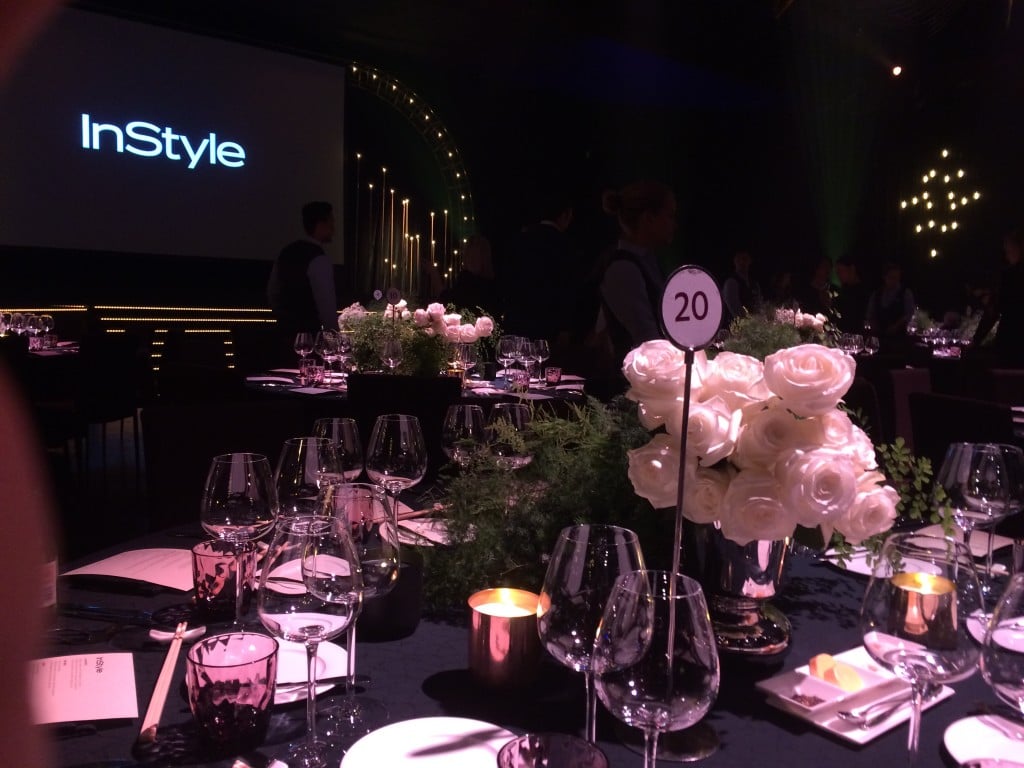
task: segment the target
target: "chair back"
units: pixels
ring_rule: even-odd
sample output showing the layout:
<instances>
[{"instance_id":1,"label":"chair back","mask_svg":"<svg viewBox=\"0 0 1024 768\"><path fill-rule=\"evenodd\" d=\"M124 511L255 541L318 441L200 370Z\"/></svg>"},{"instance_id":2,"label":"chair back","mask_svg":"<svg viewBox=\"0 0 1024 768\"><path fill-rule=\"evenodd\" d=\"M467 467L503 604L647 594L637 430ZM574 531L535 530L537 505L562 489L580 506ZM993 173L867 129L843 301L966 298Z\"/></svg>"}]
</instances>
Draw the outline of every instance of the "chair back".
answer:
<instances>
[{"instance_id":1,"label":"chair back","mask_svg":"<svg viewBox=\"0 0 1024 768\"><path fill-rule=\"evenodd\" d=\"M912 392L908 397L915 453L931 459L936 473L949 445L955 442L983 442L1021 444L1014 433L1012 413L1009 405L974 399L924 392Z\"/></svg>"}]
</instances>

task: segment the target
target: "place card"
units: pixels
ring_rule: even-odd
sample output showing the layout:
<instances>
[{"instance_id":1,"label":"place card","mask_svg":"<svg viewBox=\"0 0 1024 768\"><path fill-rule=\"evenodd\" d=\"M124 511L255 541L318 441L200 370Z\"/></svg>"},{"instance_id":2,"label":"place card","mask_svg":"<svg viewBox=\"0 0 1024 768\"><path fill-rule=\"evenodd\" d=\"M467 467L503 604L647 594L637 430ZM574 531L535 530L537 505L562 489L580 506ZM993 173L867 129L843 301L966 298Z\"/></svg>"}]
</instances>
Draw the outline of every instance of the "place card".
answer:
<instances>
[{"instance_id":1,"label":"place card","mask_svg":"<svg viewBox=\"0 0 1024 768\"><path fill-rule=\"evenodd\" d=\"M29 682L30 703L33 721L38 724L121 718L138 718L138 708L133 658L131 652L82 654L43 658L30 661Z\"/></svg>"},{"instance_id":2,"label":"place card","mask_svg":"<svg viewBox=\"0 0 1024 768\"><path fill-rule=\"evenodd\" d=\"M182 591L190 591L193 586L191 552L186 549L144 549L127 551L65 573L65 576L87 575L92 576L109 576L146 582Z\"/></svg>"}]
</instances>

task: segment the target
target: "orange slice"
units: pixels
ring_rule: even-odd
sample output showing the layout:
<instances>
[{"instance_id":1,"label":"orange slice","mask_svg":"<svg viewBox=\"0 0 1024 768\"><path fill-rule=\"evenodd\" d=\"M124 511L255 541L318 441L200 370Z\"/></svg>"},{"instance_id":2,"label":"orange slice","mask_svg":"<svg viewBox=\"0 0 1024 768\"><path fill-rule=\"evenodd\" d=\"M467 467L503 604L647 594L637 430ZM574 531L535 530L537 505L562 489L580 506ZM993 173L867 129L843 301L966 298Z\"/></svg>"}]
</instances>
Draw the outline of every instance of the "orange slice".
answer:
<instances>
[{"instance_id":1,"label":"orange slice","mask_svg":"<svg viewBox=\"0 0 1024 768\"><path fill-rule=\"evenodd\" d=\"M834 657L826 653L822 653L811 658L809 662L809 669L812 675L820 679L826 679L826 675L836 664Z\"/></svg>"},{"instance_id":2,"label":"orange slice","mask_svg":"<svg viewBox=\"0 0 1024 768\"><path fill-rule=\"evenodd\" d=\"M826 671L824 679L828 682L833 684L839 687L846 692L854 692L859 690L864 687L863 681L856 669L851 666L840 661L835 661L834 666Z\"/></svg>"}]
</instances>

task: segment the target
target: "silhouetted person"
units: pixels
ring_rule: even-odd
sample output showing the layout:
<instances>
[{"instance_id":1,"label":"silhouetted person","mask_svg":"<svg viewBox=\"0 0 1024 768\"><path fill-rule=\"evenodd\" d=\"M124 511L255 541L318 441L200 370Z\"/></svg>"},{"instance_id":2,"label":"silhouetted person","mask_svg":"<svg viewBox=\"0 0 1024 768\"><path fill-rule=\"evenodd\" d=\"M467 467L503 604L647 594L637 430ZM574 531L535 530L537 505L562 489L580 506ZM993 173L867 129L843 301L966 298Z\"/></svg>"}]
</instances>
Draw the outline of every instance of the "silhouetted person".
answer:
<instances>
[{"instance_id":1,"label":"silhouetted person","mask_svg":"<svg viewBox=\"0 0 1024 768\"><path fill-rule=\"evenodd\" d=\"M828 314L831 310L832 291L831 278L831 261L827 258L821 258L810 273L797 288L796 297L799 307L803 312L811 314Z\"/></svg>"},{"instance_id":2,"label":"silhouetted person","mask_svg":"<svg viewBox=\"0 0 1024 768\"><path fill-rule=\"evenodd\" d=\"M1024 248L1024 231L1014 230L1005 235L1003 241L1004 259L1006 263L995 290L991 294L975 334L972 346L977 348L998 321L993 347L997 365L1008 367L1024 367L1024 266L1021 261Z\"/></svg>"},{"instance_id":3,"label":"silhouetted person","mask_svg":"<svg viewBox=\"0 0 1024 768\"><path fill-rule=\"evenodd\" d=\"M727 324L734 318L745 315L755 313L760 310L763 299L759 284L754 280L751 270L753 260L750 252L745 249L738 249L733 256L733 272L724 280L722 288L722 296L725 310L723 322Z\"/></svg>"},{"instance_id":4,"label":"silhouetted person","mask_svg":"<svg viewBox=\"0 0 1024 768\"><path fill-rule=\"evenodd\" d=\"M335 224L331 203L318 201L308 203L302 207L302 221L306 236L287 245L282 249L272 269L267 288L268 299L282 336L290 340L300 331L315 333L322 328L333 329L337 327L337 299L335 289L333 264L323 247L333 240Z\"/></svg>"},{"instance_id":5,"label":"silhouetted person","mask_svg":"<svg viewBox=\"0 0 1024 768\"><path fill-rule=\"evenodd\" d=\"M863 333L866 320L868 303L870 299L870 291L860 277L856 261L850 256L845 256L836 264L836 271L839 282L838 290L833 302L835 324L843 333Z\"/></svg>"},{"instance_id":6,"label":"silhouetted person","mask_svg":"<svg viewBox=\"0 0 1024 768\"><path fill-rule=\"evenodd\" d=\"M451 287L441 292L442 302L454 304L458 308L472 309L481 308L493 317L500 314L492 257L492 249L489 240L480 234L474 234L469 237L460 251L462 266Z\"/></svg>"},{"instance_id":7,"label":"silhouetted person","mask_svg":"<svg viewBox=\"0 0 1024 768\"><path fill-rule=\"evenodd\" d=\"M915 312L915 301L911 290L902 284L902 268L894 262L889 262L884 266L882 284L870 296L867 312L867 322L880 339L881 344L892 348L902 346L906 341L908 324Z\"/></svg>"}]
</instances>

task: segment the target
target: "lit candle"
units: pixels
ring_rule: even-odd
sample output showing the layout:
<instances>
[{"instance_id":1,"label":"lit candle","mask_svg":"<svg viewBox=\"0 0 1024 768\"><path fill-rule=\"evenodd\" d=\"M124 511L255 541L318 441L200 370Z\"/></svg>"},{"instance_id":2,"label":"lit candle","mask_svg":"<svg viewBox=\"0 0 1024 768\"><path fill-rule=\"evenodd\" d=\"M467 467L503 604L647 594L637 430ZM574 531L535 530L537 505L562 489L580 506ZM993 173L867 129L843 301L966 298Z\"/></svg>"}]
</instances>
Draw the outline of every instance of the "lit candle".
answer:
<instances>
[{"instance_id":1,"label":"lit candle","mask_svg":"<svg viewBox=\"0 0 1024 768\"><path fill-rule=\"evenodd\" d=\"M485 685L498 688L514 688L529 685L535 677L540 657L540 645L537 630L537 618L538 594L510 588L485 589L472 595L467 602L472 612L469 639L469 668L475 678Z\"/></svg>"},{"instance_id":2,"label":"lit candle","mask_svg":"<svg viewBox=\"0 0 1024 768\"><path fill-rule=\"evenodd\" d=\"M954 641L957 630L956 587L948 578L939 575L909 572L891 576L891 583L896 589L896 596L891 623L895 635L912 639L934 648L944 647Z\"/></svg>"}]
</instances>

